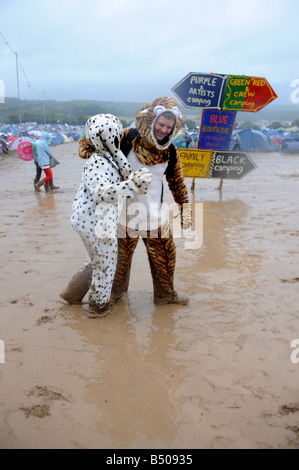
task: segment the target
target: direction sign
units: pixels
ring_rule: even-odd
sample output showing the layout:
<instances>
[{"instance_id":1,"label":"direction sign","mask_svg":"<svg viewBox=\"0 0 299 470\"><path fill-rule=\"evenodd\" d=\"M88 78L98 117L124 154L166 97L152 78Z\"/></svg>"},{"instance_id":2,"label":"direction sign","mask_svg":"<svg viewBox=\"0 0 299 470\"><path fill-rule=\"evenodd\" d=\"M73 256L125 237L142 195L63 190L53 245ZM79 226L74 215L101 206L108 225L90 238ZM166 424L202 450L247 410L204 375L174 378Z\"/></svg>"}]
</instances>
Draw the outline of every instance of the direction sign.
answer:
<instances>
[{"instance_id":1,"label":"direction sign","mask_svg":"<svg viewBox=\"0 0 299 470\"><path fill-rule=\"evenodd\" d=\"M229 75L227 78L226 86L223 99L222 109L225 110L244 111L249 112L257 112L264 107L277 98L276 94L265 78L257 77L240 76L234 75Z\"/></svg>"},{"instance_id":2,"label":"direction sign","mask_svg":"<svg viewBox=\"0 0 299 470\"><path fill-rule=\"evenodd\" d=\"M172 88L173 93L179 98L186 107L191 108L212 108L221 109L221 105L226 81L226 76L221 74L190 73L182 79L176 86Z\"/></svg>"},{"instance_id":3,"label":"direction sign","mask_svg":"<svg viewBox=\"0 0 299 470\"><path fill-rule=\"evenodd\" d=\"M255 164L249 156L248 154L240 152L218 151L214 151L211 167L211 178L232 179L240 179L256 168Z\"/></svg>"},{"instance_id":4,"label":"direction sign","mask_svg":"<svg viewBox=\"0 0 299 470\"><path fill-rule=\"evenodd\" d=\"M210 174L211 164L213 155L213 151L209 150L187 149L179 149L179 152L183 174L184 177L197 178L209 178Z\"/></svg>"},{"instance_id":5,"label":"direction sign","mask_svg":"<svg viewBox=\"0 0 299 470\"><path fill-rule=\"evenodd\" d=\"M204 109L202 113L198 144L198 148L201 149L224 150L228 150L234 125L236 115L236 111L226 111L218 110Z\"/></svg>"}]
</instances>

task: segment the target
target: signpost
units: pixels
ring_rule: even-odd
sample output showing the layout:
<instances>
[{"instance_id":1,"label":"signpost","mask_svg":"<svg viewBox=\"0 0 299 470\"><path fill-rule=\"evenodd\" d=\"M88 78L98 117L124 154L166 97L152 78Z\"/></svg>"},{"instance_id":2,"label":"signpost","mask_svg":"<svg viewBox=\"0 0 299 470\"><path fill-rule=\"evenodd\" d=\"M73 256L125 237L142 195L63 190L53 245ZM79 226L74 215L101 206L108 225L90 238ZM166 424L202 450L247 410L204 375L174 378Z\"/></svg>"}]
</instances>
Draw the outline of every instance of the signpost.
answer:
<instances>
[{"instance_id":1,"label":"signpost","mask_svg":"<svg viewBox=\"0 0 299 470\"><path fill-rule=\"evenodd\" d=\"M223 97L223 93L225 88L226 79L226 75L216 74L190 73L182 79L176 86L172 88L173 93L176 94L186 107L193 108L212 108L221 109L221 105Z\"/></svg>"},{"instance_id":2,"label":"signpost","mask_svg":"<svg viewBox=\"0 0 299 470\"><path fill-rule=\"evenodd\" d=\"M241 179L250 172L256 168L255 164L248 154L241 152L218 151L195 149L179 149L179 153L184 177L197 178L220 178L221 180L226 179Z\"/></svg>"},{"instance_id":3,"label":"signpost","mask_svg":"<svg viewBox=\"0 0 299 470\"><path fill-rule=\"evenodd\" d=\"M209 178L210 176L211 165L213 154L212 150L186 149L179 149L179 153L181 161L182 169L184 177L197 178Z\"/></svg>"},{"instance_id":4,"label":"signpost","mask_svg":"<svg viewBox=\"0 0 299 470\"><path fill-rule=\"evenodd\" d=\"M265 78L230 75L227 78L226 86L223 100L222 109L226 110L230 110L250 112L257 112L278 97Z\"/></svg>"},{"instance_id":5,"label":"signpost","mask_svg":"<svg viewBox=\"0 0 299 470\"><path fill-rule=\"evenodd\" d=\"M211 166L211 178L230 179L240 179L256 168L255 164L249 156L248 154L240 152L232 152L226 151L222 152L218 151L214 151L213 158Z\"/></svg>"},{"instance_id":6,"label":"signpost","mask_svg":"<svg viewBox=\"0 0 299 470\"><path fill-rule=\"evenodd\" d=\"M179 149L184 177L193 177L192 189L194 189L194 178L220 178L220 184L219 189L221 189L223 179L238 179L242 178L257 166L246 153L228 151L237 111L257 112L278 97L265 78L235 75L188 73L172 90L187 108L203 108L198 143L198 149Z\"/></svg>"},{"instance_id":7,"label":"signpost","mask_svg":"<svg viewBox=\"0 0 299 470\"><path fill-rule=\"evenodd\" d=\"M202 112L200 129L198 143L198 149L228 150L235 121L236 111L228 111L204 109Z\"/></svg>"}]
</instances>

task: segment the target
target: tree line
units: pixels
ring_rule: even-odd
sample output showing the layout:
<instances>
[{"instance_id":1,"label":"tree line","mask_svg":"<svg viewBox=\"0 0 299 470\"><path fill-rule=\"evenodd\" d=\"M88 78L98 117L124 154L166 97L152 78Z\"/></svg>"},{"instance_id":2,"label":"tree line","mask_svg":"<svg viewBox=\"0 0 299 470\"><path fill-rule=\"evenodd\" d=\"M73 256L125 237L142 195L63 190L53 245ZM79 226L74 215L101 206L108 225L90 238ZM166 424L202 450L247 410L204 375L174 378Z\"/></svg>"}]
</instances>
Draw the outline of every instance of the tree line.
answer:
<instances>
[{"instance_id":1,"label":"tree line","mask_svg":"<svg viewBox=\"0 0 299 470\"><path fill-rule=\"evenodd\" d=\"M112 102L90 101L73 101L61 102L53 100L42 101L40 100L19 100L15 98L6 98L4 103L0 104L0 123L11 124L15 124L29 122L34 122L38 124L56 124L57 122L70 125L84 125L90 116L101 113L110 113L119 117L125 126L129 125L133 121L136 111L143 105L136 103L122 103Z\"/></svg>"},{"instance_id":2,"label":"tree line","mask_svg":"<svg viewBox=\"0 0 299 470\"><path fill-rule=\"evenodd\" d=\"M135 113L142 107L144 103L98 101L84 100L77 100L61 102L54 100L19 100L16 98L6 98L4 103L0 103L0 123L13 124L32 122L39 124L53 124L84 125L90 116L100 113L110 113L116 115L121 121L124 127L128 127L134 119ZM276 120L280 113L281 118L287 119L287 115L293 126L299 126L298 114L293 115L295 110L288 107L281 107L279 111L275 109L272 115L267 116L270 128L274 128L284 127L281 121ZM198 125L200 118L199 110L185 110L182 105L182 112L186 111L190 115L184 119L183 126L186 124L189 129L194 128ZM250 127L259 129L259 125L253 121L248 119L243 122L240 127ZM244 113L238 113L236 123Z\"/></svg>"}]
</instances>

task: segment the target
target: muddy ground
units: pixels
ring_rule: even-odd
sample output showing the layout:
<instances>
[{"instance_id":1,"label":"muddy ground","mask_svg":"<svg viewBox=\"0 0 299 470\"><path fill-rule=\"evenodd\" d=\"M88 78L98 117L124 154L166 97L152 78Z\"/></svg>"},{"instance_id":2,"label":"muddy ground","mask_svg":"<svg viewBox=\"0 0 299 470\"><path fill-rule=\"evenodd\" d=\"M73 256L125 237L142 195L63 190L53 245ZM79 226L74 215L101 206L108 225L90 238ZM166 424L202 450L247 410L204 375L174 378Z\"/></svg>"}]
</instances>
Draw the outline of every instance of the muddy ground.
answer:
<instances>
[{"instance_id":1,"label":"muddy ground","mask_svg":"<svg viewBox=\"0 0 299 470\"><path fill-rule=\"evenodd\" d=\"M299 155L250 154L258 168L241 180L225 180L221 193L217 189L219 180L197 179L194 194L190 191L191 179L187 183L192 201L203 205L203 245L196 249L186 249L185 239L177 239L176 288L190 295L189 306L155 306L152 297L152 283L145 250L141 241L135 254L128 296L119 302L104 319L91 319L86 316L87 303L70 307L58 295L85 259L86 253L80 238L69 224L71 206L79 183L84 162L77 157L77 142L53 147L53 153L61 163L54 170L54 180L61 190L50 194L33 191L34 164L19 159L15 153L0 156L1 187L1 257L0 344L5 354L0 363L0 449L82 448L93 449L234 449L243 448L266 449L274 448L291 449L299 448L299 355L292 341L299 338ZM165 199L172 202L168 191Z\"/></svg>"}]
</instances>

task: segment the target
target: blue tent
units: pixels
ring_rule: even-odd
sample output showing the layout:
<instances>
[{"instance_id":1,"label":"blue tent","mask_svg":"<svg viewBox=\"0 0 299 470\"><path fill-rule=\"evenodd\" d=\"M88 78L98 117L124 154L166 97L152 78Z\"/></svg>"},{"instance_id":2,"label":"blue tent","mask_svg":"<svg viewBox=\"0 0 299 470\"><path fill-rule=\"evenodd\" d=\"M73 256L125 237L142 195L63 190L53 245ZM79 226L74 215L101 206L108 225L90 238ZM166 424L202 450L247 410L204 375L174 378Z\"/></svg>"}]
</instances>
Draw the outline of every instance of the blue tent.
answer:
<instances>
[{"instance_id":1,"label":"blue tent","mask_svg":"<svg viewBox=\"0 0 299 470\"><path fill-rule=\"evenodd\" d=\"M230 150L236 151L253 152L269 152L278 151L278 147L268 135L264 132L249 128L247 129L234 131L231 139L230 146Z\"/></svg>"},{"instance_id":2,"label":"blue tent","mask_svg":"<svg viewBox=\"0 0 299 470\"><path fill-rule=\"evenodd\" d=\"M280 152L285 153L298 153L299 155L299 138L289 137L288 137L281 143L279 148Z\"/></svg>"},{"instance_id":3,"label":"blue tent","mask_svg":"<svg viewBox=\"0 0 299 470\"><path fill-rule=\"evenodd\" d=\"M64 138L62 134L56 130L54 132L50 134L51 142L53 144L59 144L64 143Z\"/></svg>"}]
</instances>

